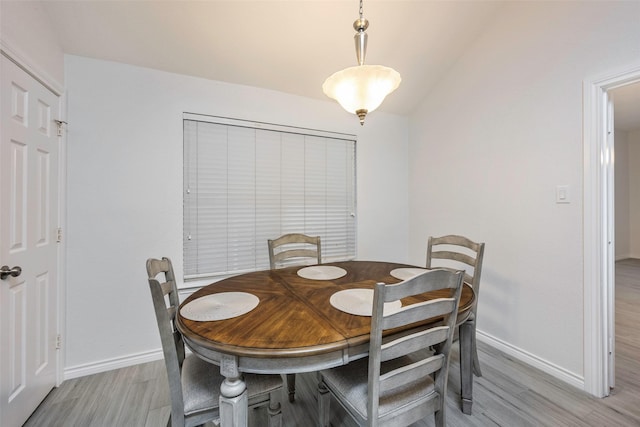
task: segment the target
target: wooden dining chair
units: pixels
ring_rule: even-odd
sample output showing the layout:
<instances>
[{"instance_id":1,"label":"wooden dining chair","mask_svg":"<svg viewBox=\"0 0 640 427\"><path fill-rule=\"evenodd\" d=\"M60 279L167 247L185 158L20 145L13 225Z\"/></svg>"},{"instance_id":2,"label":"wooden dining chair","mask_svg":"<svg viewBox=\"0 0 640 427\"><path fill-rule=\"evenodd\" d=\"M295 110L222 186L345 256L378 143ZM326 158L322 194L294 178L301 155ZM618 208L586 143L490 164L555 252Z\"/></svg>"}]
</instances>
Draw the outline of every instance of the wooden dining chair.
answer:
<instances>
[{"instance_id":1,"label":"wooden dining chair","mask_svg":"<svg viewBox=\"0 0 640 427\"><path fill-rule=\"evenodd\" d=\"M321 240L319 236L314 237L299 233L290 233L268 241L270 268L274 269L285 266L299 264L310 259L314 263L321 264L322 260L321 255Z\"/></svg>"},{"instance_id":2,"label":"wooden dining chair","mask_svg":"<svg viewBox=\"0 0 640 427\"><path fill-rule=\"evenodd\" d=\"M434 268L441 267L465 270L465 277L464 281L472 287L475 293L476 301L473 307L470 315L466 322L471 326L472 334L472 368L475 375L479 377L482 375L477 351L476 336L476 327L477 311L480 288L480 282L484 250L485 243L476 243L463 236L457 235L447 235L440 237L429 237L427 246L426 265L427 268Z\"/></svg>"},{"instance_id":3,"label":"wooden dining chair","mask_svg":"<svg viewBox=\"0 0 640 427\"><path fill-rule=\"evenodd\" d=\"M185 357L185 345L181 334L174 323L179 307L178 293L171 261L167 258L160 259L148 259L146 263L149 284L161 339L168 379L171 402L171 413L167 426L179 426L184 427L200 425L212 420L217 426L219 419L219 408L220 386L224 379L216 365L209 363L192 354ZM246 383L250 409L268 405L269 427L281 427L282 418L278 394L282 389L282 378L278 375L267 375L245 374L244 379Z\"/></svg>"},{"instance_id":4,"label":"wooden dining chair","mask_svg":"<svg viewBox=\"0 0 640 427\"><path fill-rule=\"evenodd\" d=\"M434 413L436 426L442 427L446 425L445 411L450 348L455 327L462 286L463 273L440 269L429 271L397 284L387 285L380 283L375 285L369 349L369 357L335 368L321 371L319 375L319 419L321 427L329 427L331 394L360 426L407 426ZM415 295L438 290L447 290L441 298L405 305L397 312L383 314L383 304ZM443 316L443 321L429 328L419 328L392 338L383 337L388 330L402 327L424 320ZM427 345L435 348L433 353L422 351Z\"/></svg>"},{"instance_id":5,"label":"wooden dining chair","mask_svg":"<svg viewBox=\"0 0 640 427\"><path fill-rule=\"evenodd\" d=\"M302 262L311 260L312 263L321 264L321 240L319 236L314 237L299 233L290 233L281 236L275 239L269 239L268 244L270 265L270 269L274 269L299 264ZM295 401L295 374L287 374L287 384L289 399L290 403Z\"/></svg>"}]
</instances>

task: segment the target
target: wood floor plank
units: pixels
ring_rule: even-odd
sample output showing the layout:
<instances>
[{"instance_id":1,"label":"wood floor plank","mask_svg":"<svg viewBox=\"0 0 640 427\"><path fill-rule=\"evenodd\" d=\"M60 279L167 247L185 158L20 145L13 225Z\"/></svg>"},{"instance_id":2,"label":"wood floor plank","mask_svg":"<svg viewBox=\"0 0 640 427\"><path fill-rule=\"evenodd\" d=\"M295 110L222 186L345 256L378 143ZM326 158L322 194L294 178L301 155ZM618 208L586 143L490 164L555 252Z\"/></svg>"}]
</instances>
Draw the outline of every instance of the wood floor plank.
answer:
<instances>
[{"instance_id":1,"label":"wood floor plank","mask_svg":"<svg viewBox=\"0 0 640 427\"><path fill-rule=\"evenodd\" d=\"M584 425L592 427L606 427L610 426L629 427L639 426L640 424L637 418L630 417L613 409L604 407L596 409L586 417L584 419Z\"/></svg>"},{"instance_id":2,"label":"wood floor plank","mask_svg":"<svg viewBox=\"0 0 640 427\"><path fill-rule=\"evenodd\" d=\"M149 427L166 426L168 418L169 418L171 409L169 405L164 407L154 408L150 410L144 423L144 427Z\"/></svg>"},{"instance_id":3,"label":"wood floor plank","mask_svg":"<svg viewBox=\"0 0 640 427\"><path fill-rule=\"evenodd\" d=\"M154 378L147 381L141 381L135 382L132 386L127 389L124 399L129 410L121 411L116 418L115 425L122 426L141 426L145 424L150 408L150 404L157 382Z\"/></svg>"},{"instance_id":4,"label":"wood floor plank","mask_svg":"<svg viewBox=\"0 0 640 427\"><path fill-rule=\"evenodd\" d=\"M129 388L136 384L132 381L139 366L137 365L123 370L111 371L116 374L110 378L112 381L109 388L104 389L100 397L100 402L109 401L110 405L99 404L96 408L95 412L91 414L90 423L85 425L92 427L107 427L117 425L116 421L123 411L131 411L135 408L126 401L126 395Z\"/></svg>"}]
</instances>

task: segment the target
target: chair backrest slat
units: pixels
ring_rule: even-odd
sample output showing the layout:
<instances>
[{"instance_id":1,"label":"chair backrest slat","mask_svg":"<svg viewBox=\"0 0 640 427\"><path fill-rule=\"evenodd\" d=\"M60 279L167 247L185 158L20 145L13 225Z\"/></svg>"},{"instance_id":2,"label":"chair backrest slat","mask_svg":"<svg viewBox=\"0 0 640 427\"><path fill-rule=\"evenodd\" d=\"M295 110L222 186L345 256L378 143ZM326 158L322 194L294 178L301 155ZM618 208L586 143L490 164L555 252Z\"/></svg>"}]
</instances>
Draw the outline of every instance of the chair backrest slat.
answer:
<instances>
[{"instance_id":1,"label":"chair backrest slat","mask_svg":"<svg viewBox=\"0 0 640 427\"><path fill-rule=\"evenodd\" d=\"M388 372L380 376L380 392L382 393L407 384L410 383L417 378L422 378L435 372L441 369L443 366L445 358L443 354L439 354L420 360L412 364L403 366L402 367Z\"/></svg>"},{"instance_id":2,"label":"chair backrest slat","mask_svg":"<svg viewBox=\"0 0 640 427\"><path fill-rule=\"evenodd\" d=\"M381 360L382 362L403 356L445 341L449 332L448 326L441 326L428 329L418 333L411 334L395 340L387 342L381 346Z\"/></svg>"},{"instance_id":3,"label":"chair backrest slat","mask_svg":"<svg viewBox=\"0 0 640 427\"><path fill-rule=\"evenodd\" d=\"M293 249L280 252L275 255L275 261L278 262L288 259L293 258L317 258L317 251L313 250L305 249Z\"/></svg>"},{"instance_id":4,"label":"chair backrest slat","mask_svg":"<svg viewBox=\"0 0 640 427\"><path fill-rule=\"evenodd\" d=\"M431 255L431 259L448 259L457 261L468 265L474 268L475 264L475 258L468 255L452 251L433 251Z\"/></svg>"},{"instance_id":5,"label":"chair backrest slat","mask_svg":"<svg viewBox=\"0 0 640 427\"><path fill-rule=\"evenodd\" d=\"M423 320L441 316L450 313L455 304L454 298L439 298L433 300L420 303L409 306L395 313L385 316L383 320L383 329L391 329Z\"/></svg>"},{"instance_id":6,"label":"chair backrest slat","mask_svg":"<svg viewBox=\"0 0 640 427\"><path fill-rule=\"evenodd\" d=\"M449 273L454 272L458 270L446 269L437 269L433 271L426 271L414 277L410 280L405 281L402 287L392 286L387 287L384 295L386 303L397 300L410 296L442 289L455 289L457 285L455 277L453 279Z\"/></svg>"},{"instance_id":7,"label":"chair backrest slat","mask_svg":"<svg viewBox=\"0 0 640 427\"><path fill-rule=\"evenodd\" d=\"M173 282L165 282L160 284L160 287L162 291L163 295L165 295L170 294L173 290Z\"/></svg>"}]
</instances>

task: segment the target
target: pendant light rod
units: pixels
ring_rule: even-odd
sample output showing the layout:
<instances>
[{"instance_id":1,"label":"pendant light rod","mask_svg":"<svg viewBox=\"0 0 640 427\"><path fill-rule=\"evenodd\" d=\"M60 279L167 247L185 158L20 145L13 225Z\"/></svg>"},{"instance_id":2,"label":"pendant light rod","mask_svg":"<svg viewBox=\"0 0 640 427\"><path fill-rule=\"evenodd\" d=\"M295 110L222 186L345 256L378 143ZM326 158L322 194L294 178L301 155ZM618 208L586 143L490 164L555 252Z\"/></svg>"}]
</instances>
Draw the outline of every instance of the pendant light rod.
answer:
<instances>
[{"instance_id":1,"label":"pendant light rod","mask_svg":"<svg viewBox=\"0 0 640 427\"><path fill-rule=\"evenodd\" d=\"M356 53L357 60L359 65L364 65L366 54L367 42L368 36L366 32L365 32L369 25L368 20L363 17L363 0L360 0L359 19L356 19L353 24L353 27L357 32L354 37Z\"/></svg>"}]
</instances>

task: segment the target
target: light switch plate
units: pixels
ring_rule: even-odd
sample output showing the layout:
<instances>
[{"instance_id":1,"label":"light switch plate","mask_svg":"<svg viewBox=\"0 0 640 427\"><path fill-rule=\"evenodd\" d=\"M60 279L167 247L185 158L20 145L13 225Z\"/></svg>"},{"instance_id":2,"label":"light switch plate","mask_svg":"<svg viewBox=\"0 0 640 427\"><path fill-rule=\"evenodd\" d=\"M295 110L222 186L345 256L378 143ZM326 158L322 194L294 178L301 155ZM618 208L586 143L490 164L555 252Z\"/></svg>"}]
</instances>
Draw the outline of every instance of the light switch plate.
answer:
<instances>
[{"instance_id":1,"label":"light switch plate","mask_svg":"<svg viewBox=\"0 0 640 427\"><path fill-rule=\"evenodd\" d=\"M561 203L571 203L570 191L570 187L567 185L558 185L556 188L556 203L560 204Z\"/></svg>"}]
</instances>

